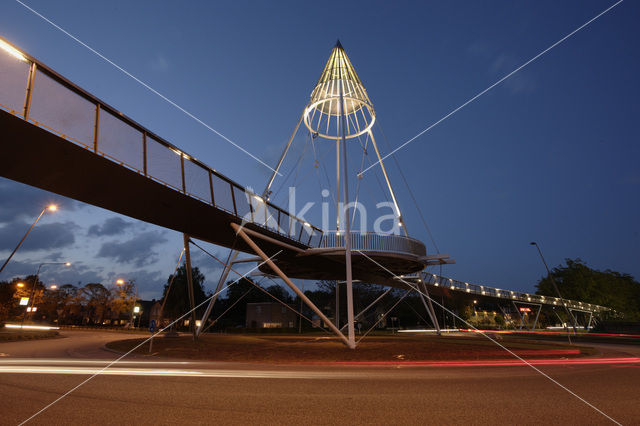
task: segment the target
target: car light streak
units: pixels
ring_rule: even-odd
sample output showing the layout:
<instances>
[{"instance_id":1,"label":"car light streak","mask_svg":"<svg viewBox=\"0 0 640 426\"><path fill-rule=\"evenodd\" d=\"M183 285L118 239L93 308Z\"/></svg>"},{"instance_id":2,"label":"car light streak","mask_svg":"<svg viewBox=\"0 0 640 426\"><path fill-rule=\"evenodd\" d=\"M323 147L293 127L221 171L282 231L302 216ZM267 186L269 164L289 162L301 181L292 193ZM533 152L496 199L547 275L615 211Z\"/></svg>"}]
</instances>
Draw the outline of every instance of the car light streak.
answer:
<instances>
[{"instance_id":1,"label":"car light streak","mask_svg":"<svg viewBox=\"0 0 640 426\"><path fill-rule=\"evenodd\" d=\"M168 369L135 368L124 369L112 368L104 370L98 367L65 367L43 366L27 366L16 365L12 366L0 366L0 374L52 374L75 375L92 375L98 372L103 375L182 377L223 378L247 378L254 379L258 378L273 379L333 379L355 377L359 377L357 373L343 372L309 371L253 370L202 369L196 370Z\"/></svg>"},{"instance_id":2,"label":"car light streak","mask_svg":"<svg viewBox=\"0 0 640 426\"><path fill-rule=\"evenodd\" d=\"M640 339L640 335L634 334L608 333L586 332L579 332L574 334L573 332L561 332L547 331L525 330L490 330L468 329L461 329L458 331L467 332L482 333L505 334L534 334L558 336L574 335L581 336L593 336L616 337L634 337Z\"/></svg>"},{"instance_id":3,"label":"car light streak","mask_svg":"<svg viewBox=\"0 0 640 426\"><path fill-rule=\"evenodd\" d=\"M58 330L59 328L60 327L52 326L28 325L10 324L5 324L5 328L16 329L40 330Z\"/></svg>"},{"instance_id":4,"label":"car light streak","mask_svg":"<svg viewBox=\"0 0 640 426\"><path fill-rule=\"evenodd\" d=\"M348 362L335 362L330 364L314 363L312 365L328 365L350 367L493 367L526 367L527 365L516 359L509 359L507 360L480 360L458 361L406 361L400 362L396 361ZM527 359L526 361L532 365L595 365L618 364L640 364L640 357L627 357L625 358L593 358L571 359Z\"/></svg>"}]
</instances>

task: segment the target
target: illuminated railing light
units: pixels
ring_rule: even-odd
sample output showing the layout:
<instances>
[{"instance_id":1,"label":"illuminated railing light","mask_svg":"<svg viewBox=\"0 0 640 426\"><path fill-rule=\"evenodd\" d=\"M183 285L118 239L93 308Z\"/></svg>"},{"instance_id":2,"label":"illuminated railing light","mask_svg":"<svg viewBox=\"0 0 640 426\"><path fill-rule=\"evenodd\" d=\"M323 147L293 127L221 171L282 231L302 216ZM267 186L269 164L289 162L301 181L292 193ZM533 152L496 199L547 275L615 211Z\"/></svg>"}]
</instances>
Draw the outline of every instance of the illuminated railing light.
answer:
<instances>
[{"instance_id":1,"label":"illuminated railing light","mask_svg":"<svg viewBox=\"0 0 640 426\"><path fill-rule=\"evenodd\" d=\"M0 40L0 48L15 58L24 62L28 62L28 59L19 51L12 46L2 40Z\"/></svg>"}]
</instances>

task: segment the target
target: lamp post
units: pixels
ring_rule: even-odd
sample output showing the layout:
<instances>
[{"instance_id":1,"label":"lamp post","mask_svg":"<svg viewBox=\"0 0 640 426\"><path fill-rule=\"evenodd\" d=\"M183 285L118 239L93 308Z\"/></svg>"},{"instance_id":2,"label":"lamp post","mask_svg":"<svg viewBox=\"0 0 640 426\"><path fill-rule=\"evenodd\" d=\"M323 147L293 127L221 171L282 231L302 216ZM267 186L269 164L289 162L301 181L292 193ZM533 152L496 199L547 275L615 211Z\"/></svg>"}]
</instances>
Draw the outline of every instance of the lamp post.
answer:
<instances>
[{"instance_id":1,"label":"lamp post","mask_svg":"<svg viewBox=\"0 0 640 426\"><path fill-rule=\"evenodd\" d=\"M536 247L550 278L553 286L560 300L563 305L568 316L572 321L572 326L575 334L577 333L576 326L576 321L573 315L568 308L566 302L562 297L560 293L556 283L550 271L543 255L539 246L536 242L530 242L530 244Z\"/></svg>"},{"instance_id":2,"label":"lamp post","mask_svg":"<svg viewBox=\"0 0 640 426\"><path fill-rule=\"evenodd\" d=\"M34 222L20 241L6 260L0 269L0 273L1 273L22 244L31 231L35 226L46 211L54 212L57 211L57 205L53 204L50 204L43 209Z\"/></svg>"},{"instance_id":3,"label":"lamp post","mask_svg":"<svg viewBox=\"0 0 640 426\"><path fill-rule=\"evenodd\" d=\"M23 328L24 322L26 318L28 312L33 312L34 302L35 288L37 284L38 280L39 273L42 267L46 265L64 265L68 267L71 266L71 262L46 262L40 264L38 268L33 281L32 286L30 297L30 306L26 309L22 319L21 328Z\"/></svg>"}]
</instances>

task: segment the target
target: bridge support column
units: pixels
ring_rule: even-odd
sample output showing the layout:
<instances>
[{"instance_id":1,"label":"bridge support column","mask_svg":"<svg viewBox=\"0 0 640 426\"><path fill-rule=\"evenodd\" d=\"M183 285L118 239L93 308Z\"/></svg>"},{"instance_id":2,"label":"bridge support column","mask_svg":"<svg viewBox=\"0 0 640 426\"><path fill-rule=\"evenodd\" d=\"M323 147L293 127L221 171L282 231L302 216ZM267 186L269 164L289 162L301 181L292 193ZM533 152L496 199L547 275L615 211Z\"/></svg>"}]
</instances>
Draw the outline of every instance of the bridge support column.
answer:
<instances>
[{"instance_id":1,"label":"bridge support column","mask_svg":"<svg viewBox=\"0 0 640 426\"><path fill-rule=\"evenodd\" d=\"M426 285L422 279L418 283L419 295L426 310L436 330L437 335L441 335L440 327L433 307L432 302L427 289ZM426 302L425 299L425 294L426 296Z\"/></svg>"},{"instance_id":2,"label":"bridge support column","mask_svg":"<svg viewBox=\"0 0 640 426\"><path fill-rule=\"evenodd\" d=\"M379 296L370 304L356 315L355 314L354 321L358 319L363 315L372 307L376 304L385 296L394 289L392 288L394 287L390 287ZM347 323L340 328L341 332L347 325Z\"/></svg>"},{"instance_id":3,"label":"bridge support column","mask_svg":"<svg viewBox=\"0 0 640 426\"><path fill-rule=\"evenodd\" d=\"M220 277L216 288L213 296L209 302L201 320L200 326L196 330L195 334L196 338L199 336L206 325L206 321L207 321L212 311L214 305L224 284L239 253L240 252L236 250L232 250L234 251L230 252L224 269Z\"/></svg>"},{"instance_id":4,"label":"bridge support column","mask_svg":"<svg viewBox=\"0 0 640 426\"><path fill-rule=\"evenodd\" d=\"M520 318L520 322L519 329L521 330L524 323L524 318L518 307L515 302L512 302L513 305L516 312Z\"/></svg>"},{"instance_id":5,"label":"bridge support column","mask_svg":"<svg viewBox=\"0 0 640 426\"><path fill-rule=\"evenodd\" d=\"M541 312L542 305L541 303L538 307L538 311L537 311L533 326L532 326L531 330L534 331L539 317L540 312Z\"/></svg>"},{"instance_id":6,"label":"bridge support column","mask_svg":"<svg viewBox=\"0 0 640 426\"><path fill-rule=\"evenodd\" d=\"M190 253L189 242L189 237L187 234L183 234L184 247L185 251L185 266L187 278L187 284L188 294L191 312L190 327L189 327L192 331L194 341L197 337L196 330L196 322L195 303L194 296L193 279L192 274Z\"/></svg>"},{"instance_id":7,"label":"bridge support column","mask_svg":"<svg viewBox=\"0 0 640 426\"><path fill-rule=\"evenodd\" d=\"M249 236L240 225L233 223L230 225L236 232L276 274L291 288L305 304L311 308L314 313L319 316L322 321L350 348L355 348L355 343L352 347L350 342L345 335L322 313L323 312L312 303L307 297L275 264L260 248Z\"/></svg>"}]
</instances>

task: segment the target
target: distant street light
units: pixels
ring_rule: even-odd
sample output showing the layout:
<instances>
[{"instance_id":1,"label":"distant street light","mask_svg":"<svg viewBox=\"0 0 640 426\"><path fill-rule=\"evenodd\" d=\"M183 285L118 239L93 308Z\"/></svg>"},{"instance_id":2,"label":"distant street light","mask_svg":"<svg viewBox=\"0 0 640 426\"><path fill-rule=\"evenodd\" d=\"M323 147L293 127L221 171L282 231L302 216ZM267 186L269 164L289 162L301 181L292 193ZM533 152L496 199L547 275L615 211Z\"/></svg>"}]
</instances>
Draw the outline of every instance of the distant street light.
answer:
<instances>
[{"instance_id":1,"label":"distant street light","mask_svg":"<svg viewBox=\"0 0 640 426\"><path fill-rule=\"evenodd\" d=\"M58 288L57 285L53 284L49 287L51 290L56 290Z\"/></svg>"},{"instance_id":2,"label":"distant street light","mask_svg":"<svg viewBox=\"0 0 640 426\"><path fill-rule=\"evenodd\" d=\"M0 269L0 273L1 273L22 244L31 231L35 226L46 211L55 212L59 208L54 204L50 204L43 209L34 222L23 237L15 248L6 260Z\"/></svg>"},{"instance_id":3,"label":"distant street light","mask_svg":"<svg viewBox=\"0 0 640 426\"><path fill-rule=\"evenodd\" d=\"M129 281L129 283L133 284L134 290L135 288L135 293L134 306L131 313L131 324L135 329L134 321L135 317L135 313L137 313L139 309L139 307L135 305L137 301L138 297L137 286L135 285L135 281ZM125 284L127 282L123 279L116 279L116 284L120 286Z\"/></svg>"},{"instance_id":4,"label":"distant street light","mask_svg":"<svg viewBox=\"0 0 640 426\"><path fill-rule=\"evenodd\" d=\"M24 283L20 282L18 282L17 285L17 287L22 288L24 287Z\"/></svg>"},{"instance_id":5,"label":"distant street light","mask_svg":"<svg viewBox=\"0 0 640 426\"><path fill-rule=\"evenodd\" d=\"M21 327L23 327L26 316L26 312L35 312L34 307L34 300L35 288L37 284L38 280L39 273L43 265L63 265L68 267L71 266L71 262L46 262L40 264L35 275L32 285L31 295L30 298L31 306L27 308L27 309L22 319ZM56 207L53 204L52 207Z\"/></svg>"},{"instance_id":6,"label":"distant street light","mask_svg":"<svg viewBox=\"0 0 640 426\"><path fill-rule=\"evenodd\" d=\"M550 278L553 286L559 298L563 305L568 316L572 319L574 334L578 333L577 332L576 325L576 320L575 318L568 308L566 303L562 297L560 293L556 283L550 271L543 255L540 248L536 242L530 242L530 245L534 245L537 249Z\"/></svg>"}]
</instances>

